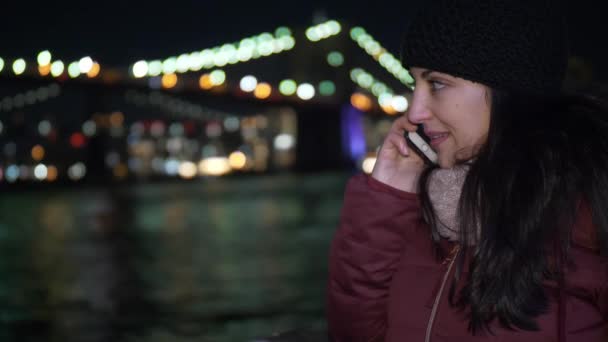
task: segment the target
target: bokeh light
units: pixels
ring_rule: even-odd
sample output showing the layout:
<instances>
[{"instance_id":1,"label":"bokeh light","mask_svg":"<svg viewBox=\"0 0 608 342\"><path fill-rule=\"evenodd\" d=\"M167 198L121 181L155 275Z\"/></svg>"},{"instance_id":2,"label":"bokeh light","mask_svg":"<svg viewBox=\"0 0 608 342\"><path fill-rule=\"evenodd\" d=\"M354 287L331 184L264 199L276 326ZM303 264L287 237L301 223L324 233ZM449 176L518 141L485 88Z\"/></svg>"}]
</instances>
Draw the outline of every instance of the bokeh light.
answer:
<instances>
[{"instance_id":1,"label":"bokeh light","mask_svg":"<svg viewBox=\"0 0 608 342\"><path fill-rule=\"evenodd\" d=\"M259 99L266 99L271 95L272 91L272 87L267 83L259 83L256 87L254 91L254 96Z\"/></svg>"},{"instance_id":2,"label":"bokeh light","mask_svg":"<svg viewBox=\"0 0 608 342\"><path fill-rule=\"evenodd\" d=\"M82 130L85 135L89 137L91 137L95 135L97 130L97 126L95 122L91 120L88 120L84 122L82 126Z\"/></svg>"},{"instance_id":3,"label":"bokeh light","mask_svg":"<svg viewBox=\"0 0 608 342\"><path fill-rule=\"evenodd\" d=\"M203 175L216 176L220 176L229 173L231 169L228 158L224 157L212 157L201 160L198 166L199 172Z\"/></svg>"},{"instance_id":4,"label":"bokeh light","mask_svg":"<svg viewBox=\"0 0 608 342\"><path fill-rule=\"evenodd\" d=\"M194 163L190 161L186 161L181 163L180 163L178 171L179 176L185 179L190 179L194 178L197 174L197 165Z\"/></svg>"},{"instance_id":5,"label":"bokeh light","mask_svg":"<svg viewBox=\"0 0 608 342\"><path fill-rule=\"evenodd\" d=\"M308 100L312 99L315 95L315 89L311 84L307 83L303 83L298 86L297 90L297 94L300 99L304 100Z\"/></svg>"},{"instance_id":6,"label":"bokeh light","mask_svg":"<svg viewBox=\"0 0 608 342\"><path fill-rule=\"evenodd\" d=\"M77 181L85 177L87 170L86 171L86 167L83 162L78 162L69 167L68 171L68 175L71 180L76 181Z\"/></svg>"},{"instance_id":7,"label":"bokeh light","mask_svg":"<svg viewBox=\"0 0 608 342\"><path fill-rule=\"evenodd\" d=\"M331 96L335 94L336 88L334 82L327 80L320 82L319 87L319 93L324 96Z\"/></svg>"},{"instance_id":8,"label":"bokeh light","mask_svg":"<svg viewBox=\"0 0 608 342\"><path fill-rule=\"evenodd\" d=\"M132 72L135 78L141 78L147 75L149 70L148 64L147 62L142 60L137 62L133 65Z\"/></svg>"},{"instance_id":9,"label":"bokeh light","mask_svg":"<svg viewBox=\"0 0 608 342\"><path fill-rule=\"evenodd\" d=\"M240 82L240 87L242 91L247 92L253 92L256 88L258 82L256 78L253 76L249 75L244 77L243 77Z\"/></svg>"},{"instance_id":10,"label":"bokeh light","mask_svg":"<svg viewBox=\"0 0 608 342\"><path fill-rule=\"evenodd\" d=\"M171 89L177 85L178 79L177 75L173 73L169 74L167 74L163 75L161 82L163 88L167 89Z\"/></svg>"},{"instance_id":11,"label":"bokeh light","mask_svg":"<svg viewBox=\"0 0 608 342\"><path fill-rule=\"evenodd\" d=\"M31 155L34 160L36 161L40 161L44 158L45 154L45 149L40 145L36 145L32 148L31 153Z\"/></svg>"},{"instance_id":12,"label":"bokeh light","mask_svg":"<svg viewBox=\"0 0 608 342\"><path fill-rule=\"evenodd\" d=\"M43 164L38 164L34 169L34 175L37 180L42 181L46 179L48 174L48 170L46 166Z\"/></svg>"},{"instance_id":13,"label":"bokeh light","mask_svg":"<svg viewBox=\"0 0 608 342\"><path fill-rule=\"evenodd\" d=\"M51 53L47 50L40 52L37 56L37 61L40 66L50 65L52 57Z\"/></svg>"},{"instance_id":14,"label":"bokeh light","mask_svg":"<svg viewBox=\"0 0 608 342\"><path fill-rule=\"evenodd\" d=\"M273 145L276 150L288 150L294 147L295 143L295 138L290 134L282 133L284 134L280 134L275 137Z\"/></svg>"},{"instance_id":15,"label":"bokeh light","mask_svg":"<svg viewBox=\"0 0 608 342\"><path fill-rule=\"evenodd\" d=\"M77 62L73 62L68 65L68 73L71 78L75 78L79 76L81 72L80 70L79 63Z\"/></svg>"},{"instance_id":16,"label":"bokeh light","mask_svg":"<svg viewBox=\"0 0 608 342\"><path fill-rule=\"evenodd\" d=\"M64 64L62 61L58 60L59 61L54 61L51 65L51 75L54 77L58 77L64 72L65 66L64 68Z\"/></svg>"},{"instance_id":17,"label":"bokeh light","mask_svg":"<svg viewBox=\"0 0 608 342\"><path fill-rule=\"evenodd\" d=\"M13 73L14 71L15 75L19 75L23 74L26 68L26 63L24 59L18 59L13 62Z\"/></svg>"},{"instance_id":18,"label":"bokeh light","mask_svg":"<svg viewBox=\"0 0 608 342\"><path fill-rule=\"evenodd\" d=\"M47 178L46 176L47 181L52 182L58 179L58 171L56 167L52 165L48 165L50 166L47 166Z\"/></svg>"},{"instance_id":19,"label":"bokeh light","mask_svg":"<svg viewBox=\"0 0 608 342\"><path fill-rule=\"evenodd\" d=\"M91 68L87 73L87 77L92 78L94 78L98 76L101 70L101 67L99 63L95 62L94 62Z\"/></svg>"},{"instance_id":20,"label":"bokeh light","mask_svg":"<svg viewBox=\"0 0 608 342\"><path fill-rule=\"evenodd\" d=\"M297 84L294 80L288 79L280 82L279 87L279 89L280 93L286 96L290 96L295 94L297 89Z\"/></svg>"},{"instance_id":21,"label":"bokeh light","mask_svg":"<svg viewBox=\"0 0 608 342\"><path fill-rule=\"evenodd\" d=\"M200 77L199 82L199 84L200 88L204 90L208 90L214 87L214 85L209 74L204 74Z\"/></svg>"},{"instance_id":22,"label":"bokeh light","mask_svg":"<svg viewBox=\"0 0 608 342\"><path fill-rule=\"evenodd\" d=\"M80 59L78 63L79 70L81 74L86 74L92 69L94 62L91 58L87 56Z\"/></svg>"},{"instance_id":23,"label":"bokeh light","mask_svg":"<svg viewBox=\"0 0 608 342\"><path fill-rule=\"evenodd\" d=\"M51 70L51 66L48 64L44 64L46 65L39 65L38 68L39 74L42 76L47 76L49 75Z\"/></svg>"},{"instance_id":24,"label":"bokeh light","mask_svg":"<svg viewBox=\"0 0 608 342\"><path fill-rule=\"evenodd\" d=\"M328 54L327 59L328 64L334 67L338 67L343 65L344 63L344 57L342 53L335 51L333 51Z\"/></svg>"},{"instance_id":25,"label":"bokeh light","mask_svg":"<svg viewBox=\"0 0 608 342\"><path fill-rule=\"evenodd\" d=\"M70 137L70 145L74 148L80 149L81 148L86 144L86 139L84 135L78 132L77 133L73 133Z\"/></svg>"},{"instance_id":26,"label":"bokeh light","mask_svg":"<svg viewBox=\"0 0 608 342\"><path fill-rule=\"evenodd\" d=\"M214 86L218 86L223 84L226 80L226 75L224 71L222 70L215 70L210 73L210 80Z\"/></svg>"},{"instance_id":27,"label":"bokeh light","mask_svg":"<svg viewBox=\"0 0 608 342\"><path fill-rule=\"evenodd\" d=\"M229 164L232 169L239 170L243 169L246 166L247 162L247 158L245 154L243 152L239 151L234 151L236 152L231 153L229 157Z\"/></svg>"},{"instance_id":28,"label":"bokeh light","mask_svg":"<svg viewBox=\"0 0 608 342\"><path fill-rule=\"evenodd\" d=\"M398 112L404 112L408 109L408 105L409 105L407 100L404 96L398 95L399 96L394 96L391 102L391 106Z\"/></svg>"},{"instance_id":29,"label":"bokeh light","mask_svg":"<svg viewBox=\"0 0 608 342\"><path fill-rule=\"evenodd\" d=\"M351 97L351 102L352 106L362 111L369 111L372 107L372 103L371 99L367 96L363 94L359 93L354 93Z\"/></svg>"},{"instance_id":30,"label":"bokeh light","mask_svg":"<svg viewBox=\"0 0 608 342\"><path fill-rule=\"evenodd\" d=\"M42 120L38 125L38 131L41 136L48 136L50 133L52 129L52 127L51 123L47 120Z\"/></svg>"}]
</instances>

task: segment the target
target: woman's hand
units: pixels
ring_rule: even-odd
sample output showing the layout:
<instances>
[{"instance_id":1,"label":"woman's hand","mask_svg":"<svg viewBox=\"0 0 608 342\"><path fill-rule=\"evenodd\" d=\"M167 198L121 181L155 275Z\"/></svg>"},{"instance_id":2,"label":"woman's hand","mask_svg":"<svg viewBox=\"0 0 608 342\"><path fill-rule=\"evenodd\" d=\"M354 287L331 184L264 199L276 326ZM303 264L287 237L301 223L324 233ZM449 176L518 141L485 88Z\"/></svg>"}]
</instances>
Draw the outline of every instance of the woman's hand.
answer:
<instances>
[{"instance_id":1,"label":"woman's hand","mask_svg":"<svg viewBox=\"0 0 608 342\"><path fill-rule=\"evenodd\" d=\"M424 162L422 158L408 148L406 140L404 136L404 131L416 131L417 127L408 121L405 115L396 120L393 124L387 136L384 141L379 153L373 170L371 176L377 180L395 188L412 193L417 193L417 182L420 174L424 167Z\"/></svg>"}]
</instances>

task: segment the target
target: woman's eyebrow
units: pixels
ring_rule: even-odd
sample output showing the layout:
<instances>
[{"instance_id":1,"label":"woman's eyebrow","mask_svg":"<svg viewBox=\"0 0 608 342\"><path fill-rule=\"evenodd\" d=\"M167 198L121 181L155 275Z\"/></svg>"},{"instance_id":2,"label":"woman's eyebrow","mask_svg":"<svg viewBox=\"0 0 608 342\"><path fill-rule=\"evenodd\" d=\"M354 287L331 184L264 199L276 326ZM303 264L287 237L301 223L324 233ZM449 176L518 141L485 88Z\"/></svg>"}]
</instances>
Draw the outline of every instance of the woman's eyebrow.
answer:
<instances>
[{"instance_id":1,"label":"woman's eyebrow","mask_svg":"<svg viewBox=\"0 0 608 342\"><path fill-rule=\"evenodd\" d=\"M421 75L422 78L425 79L429 78L429 75L435 71L432 70L426 70L422 72Z\"/></svg>"}]
</instances>

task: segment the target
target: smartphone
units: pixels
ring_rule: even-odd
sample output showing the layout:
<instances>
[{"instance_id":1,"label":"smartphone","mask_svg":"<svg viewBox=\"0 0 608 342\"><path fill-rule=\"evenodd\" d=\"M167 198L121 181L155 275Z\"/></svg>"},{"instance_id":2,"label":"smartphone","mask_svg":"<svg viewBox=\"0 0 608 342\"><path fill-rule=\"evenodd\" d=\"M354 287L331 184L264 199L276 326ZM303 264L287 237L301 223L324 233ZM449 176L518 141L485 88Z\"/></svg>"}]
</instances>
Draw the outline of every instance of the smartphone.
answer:
<instances>
[{"instance_id":1,"label":"smartphone","mask_svg":"<svg viewBox=\"0 0 608 342\"><path fill-rule=\"evenodd\" d=\"M417 131L418 132L411 132L405 131L404 134L406 140L408 144L408 148L412 149L427 163L433 164L437 164L438 158L436 153L431 147L429 143L430 139L425 135L421 125Z\"/></svg>"}]
</instances>

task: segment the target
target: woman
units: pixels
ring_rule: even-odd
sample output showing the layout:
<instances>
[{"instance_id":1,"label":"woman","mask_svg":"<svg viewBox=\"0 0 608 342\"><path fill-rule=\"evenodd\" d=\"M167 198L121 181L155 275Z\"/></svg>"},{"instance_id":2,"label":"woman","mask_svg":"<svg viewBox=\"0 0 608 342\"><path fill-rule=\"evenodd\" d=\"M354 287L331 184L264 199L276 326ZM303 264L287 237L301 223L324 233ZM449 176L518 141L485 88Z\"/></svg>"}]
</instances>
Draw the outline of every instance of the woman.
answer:
<instances>
[{"instance_id":1,"label":"woman","mask_svg":"<svg viewBox=\"0 0 608 342\"><path fill-rule=\"evenodd\" d=\"M348 182L340 226L332 243L328 292L328 323L332 341L587 341L608 341L608 125L608 110L591 97L563 95L560 89L566 66L567 53L562 15L554 2L539 0L486 1L482 3L468 0L437 0L416 17L406 37L403 58L417 83L407 115L396 120L383 144L371 176L357 175ZM428 166L409 148L403 136L405 131L413 131L421 124L438 155L438 165Z\"/></svg>"}]
</instances>

